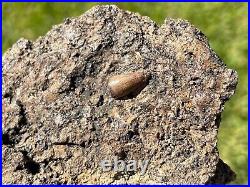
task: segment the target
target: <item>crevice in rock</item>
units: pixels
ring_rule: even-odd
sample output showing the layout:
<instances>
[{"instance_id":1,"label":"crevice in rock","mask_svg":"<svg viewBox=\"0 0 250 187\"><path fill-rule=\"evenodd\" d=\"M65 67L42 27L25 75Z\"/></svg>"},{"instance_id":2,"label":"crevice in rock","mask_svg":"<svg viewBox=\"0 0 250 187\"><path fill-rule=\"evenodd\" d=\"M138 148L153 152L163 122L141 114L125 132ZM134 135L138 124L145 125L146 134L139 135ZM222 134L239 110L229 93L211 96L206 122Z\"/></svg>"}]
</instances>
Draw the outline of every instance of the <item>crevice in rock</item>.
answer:
<instances>
[{"instance_id":1,"label":"crevice in rock","mask_svg":"<svg viewBox=\"0 0 250 187\"><path fill-rule=\"evenodd\" d=\"M96 105L98 107L102 106L104 103L104 96L102 95L100 95L99 99Z\"/></svg>"},{"instance_id":2,"label":"crevice in rock","mask_svg":"<svg viewBox=\"0 0 250 187\"><path fill-rule=\"evenodd\" d=\"M5 99L9 98L9 103L11 103L13 99L14 95L13 97L13 89L11 88L10 87L8 92L7 90L7 92L3 94L3 98Z\"/></svg>"},{"instance_id":3,"label":"crevice in rock","mask_svg":"<svg viewBox=\"0 0 250 187\"><path fill-rule=\"evenodd\" d=\"M56 142L52 144L55 145L59 145L72 146L79 146L85 148L85 143L84 142L80 144L69 142Z\"/></svg>"},{"instance_id":4,"label":"crevice in rock","mask_svg":"<svg viewBox=\"0 0 250 187\"><path fill-rule=\"evenodd\" d=\"M127 154L129 154L124 150L122 150L114 154L118 157L119 160L125 160L127 158Z\"/></svg>"},{"instance_id":5,"label":"crevice in rock","mask_svg":"<svg viewBox=\"0 0 250 187\"><path fill-rule=\"evenodd\" d=\"M24 169L26 169L28 173L32 173L30 174L34 175L40 172L40 164L36 162L30 157L28 156L28 152L26 151L21 151L22 155L23 153L24 163Z\"/></svg>"},{"instance_id":6,"label":"crevice in rock","mask_svg":"<svg viewBox=\"0 0 250 187\"><path fill-rule=\"evenodd\" d=\"M126 137L127 135L128 140L131 140L137 133L133 131L130 130L128 131Z\"/></svg>"},{"instance_id":7,"label":"crevice in rock","mask_svg":"<svg viewBox=\"0 0 250 187\"><path fill-rule=\"evenodd\" d=\"M29 172L34 175L38 173L39 173L40 167L39 163L32 161L34 160L31 160L27 161L24 165L24 166L27 170Z\"/></svg>"},{"instance_id":8,"label":"crevice in rock","mask_svg":"<svg viewBox=\"0 0 250 187\"><path fill-rule=\"evenodd\" d=\"M77 76L73 76L71 77L70 78L70 84L68 90L69 91L75 91L75 90L77 86L76 85L77 83L76 82L78 77Z\"/></svg>"},{"instance_id":9,"label":"crevice in rock","mask_svg":"<svg viewBox=\"0 0 250 187\"><path fill-rule=\"evenodd\" d=\"M113 177L114 180L119 180L124 177L124 172L118 171L120 172L115 173Z\"/></svg>"},{"instance_id":10,"label":"crevice in rock","mask_svg":"<svg viewBox=\"0 0 250 187\"><path fill-rule=\"evenodd\" d=\"M142 49L145 44L145 35L144 37L145 34L143 30L141 24L140 26L140 33L139 33L141 37L141 42L138 47L139 51Z\"/></svg>"},{"instance_id":11,"label":"crevice in rock","mask_svg":"<svg viewBox=\"0 0 250 187\"><path fill-rule=\"evenodd\" d=\"M14 143L12 139L11 141L10 135L7 133L3 133L2 136L2 141L3 145L13 145Z\"/></svg>"},{"instance_id":12,"label":"crevice in rock","mask_svg":"<svg viewBox=\"0 0 250 187\"><path fill-rule=\"evenodd\" d=\"M75 70L71 73L68 75L67 81L69 82L69 86L65 89L64 89L61 91L59 91L59 94L63 94L64 93L69 94L70 92L74 92L76 89L77 88L81 86L82 88L82 82L85 77L85 73L84 72L86 71L82 70L85 68L80 68L76 70Z\"/></svg>"},{"instance_id":13,"label":"crevice in rock","mask_svg":"<svg viewBox=\"0 0 250 187\"><path fill-rule=\"evenodd\" d=\"M15 126L10 129L9 129L4 133L2 135L2 141L4 145L12 145L16 144L20 141L21 137L20 135L26 132L23 131L26 130L25 128L28 124L27 114L24 106L20 100L17 100L16 103L19 108L18 119L17 124L15 124Z\"/></svg>"},{"instance_id":14,"label":"crevice in rock","mask_svg":"<svg viewBox=\"0 0 250 187\"><path fill-rule=\"evenodd\" d=\"M219 128L221 120L221 113L216 115L215 124L217 128Z\"/></svg>"},{"instance_id":15,"label":"crevice in rock","mask_svg":"<svg viewBox=\"0 0 250 187\"><path fill-rule=\"evenodd\" d=\"M20 108L19 114L20 116L18 123L19 125L18 124L19 128L16 130L20 131L21 127L26 125L28 124L28 120L27 120L25 108L21 101L19 100L17 100L17 104Z\"/></svg>"},{"instance_id":16,"label":"crevice in rock","mask_svg":"<svg viewBox=\"0 0 250 187\"><path fill-rule=\"evenodd\" d=\"M42 91L46 91L49 87L49 79L47 79L43 82L42 86L41 90L42 88Z\"/></svg>"}]
</instances>

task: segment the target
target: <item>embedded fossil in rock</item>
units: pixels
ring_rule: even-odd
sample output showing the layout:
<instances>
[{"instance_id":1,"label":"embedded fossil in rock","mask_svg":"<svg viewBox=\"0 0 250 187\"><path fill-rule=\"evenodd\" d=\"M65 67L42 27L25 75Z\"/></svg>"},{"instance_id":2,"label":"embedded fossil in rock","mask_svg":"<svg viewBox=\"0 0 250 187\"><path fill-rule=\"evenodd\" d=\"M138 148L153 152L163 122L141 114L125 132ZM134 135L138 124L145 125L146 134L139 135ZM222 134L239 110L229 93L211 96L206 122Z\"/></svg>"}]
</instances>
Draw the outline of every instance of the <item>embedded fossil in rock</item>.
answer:
<instances>
[{"instance_id":1,"label":"embedded fossil in rock","mask_svg":"<svg viewBox=\"0 0 250 187\"><path fill-rule=\"evenodd\" d=\"M133 72L131 73L123 74L119 75L115 75L110 78L108 82L108 86L110 90L111 94L111 96L117 99L128 97L128 98L132 98L136 96L145 88L148 83L150 76L150 74L149 73L139 72Z\"/></svg>"}]
</instances>

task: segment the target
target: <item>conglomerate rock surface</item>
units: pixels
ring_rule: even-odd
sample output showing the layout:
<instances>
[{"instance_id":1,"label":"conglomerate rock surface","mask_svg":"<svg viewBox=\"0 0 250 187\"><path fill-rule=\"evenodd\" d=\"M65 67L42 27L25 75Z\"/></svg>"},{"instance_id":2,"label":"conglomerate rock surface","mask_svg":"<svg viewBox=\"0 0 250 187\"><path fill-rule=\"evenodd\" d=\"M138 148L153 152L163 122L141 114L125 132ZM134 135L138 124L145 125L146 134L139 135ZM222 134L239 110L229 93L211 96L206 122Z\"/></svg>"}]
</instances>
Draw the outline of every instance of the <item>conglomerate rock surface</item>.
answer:
<instances>
[{"instance_id":1,"label":"conglomerate rock surface","mask_svg":"<svg viewBox=\"0 0 250 187\"><path fill-rule=\"evenodd\" d=\"M235 71L227 68L223 62L210 47L204 34L188 22L181 20L168 19L160 26L148 18L109 5L97 6L76 18L67 18L64 23L55 26L44 36L40 37L34 42L24 39L20 39L3 55L2 118L2 143L3 183L46 183L77 184L90 183L179 184L193 184L226 183L234 179L235 175L230 169L219 157L217 146L217 136L221 115L225 101L233 95L237 82L237 75ZM147 85L136 97L124 99L116 99L112 98L107 87L107 81L110 76L140 71L150 73L151 77ZM150 160L145 174L141 175L140 171L128 172L120 172L114 171L104 172L100 166L102 159L111 160L116 157L123 161L136 160Z\"/></svg>"}]
</instances>

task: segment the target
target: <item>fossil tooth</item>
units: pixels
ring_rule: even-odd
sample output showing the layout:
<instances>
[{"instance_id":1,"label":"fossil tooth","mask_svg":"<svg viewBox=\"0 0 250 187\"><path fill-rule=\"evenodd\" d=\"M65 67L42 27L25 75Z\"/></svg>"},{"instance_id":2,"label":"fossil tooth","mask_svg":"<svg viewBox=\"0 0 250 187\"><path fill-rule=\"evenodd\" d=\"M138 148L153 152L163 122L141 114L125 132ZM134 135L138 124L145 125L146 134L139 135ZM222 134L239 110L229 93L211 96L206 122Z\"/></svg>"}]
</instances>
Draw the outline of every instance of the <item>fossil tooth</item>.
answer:
<instances>
[{"instance_id":1,"label":"fossil tooth","mask_svg":"<svg viewBox=\"0 0 250 187\"><path fill-rule=\"evenodd\" d=\"M108 86L110 90L111 94L111 96L117 99L120 98L129 97L133 97L137 96L148 83L149 77L151 76L147 73L141 72L135 72L131 73L118 75L115 75L110 78L108 82Z\"/></svg>"}]
</instances>

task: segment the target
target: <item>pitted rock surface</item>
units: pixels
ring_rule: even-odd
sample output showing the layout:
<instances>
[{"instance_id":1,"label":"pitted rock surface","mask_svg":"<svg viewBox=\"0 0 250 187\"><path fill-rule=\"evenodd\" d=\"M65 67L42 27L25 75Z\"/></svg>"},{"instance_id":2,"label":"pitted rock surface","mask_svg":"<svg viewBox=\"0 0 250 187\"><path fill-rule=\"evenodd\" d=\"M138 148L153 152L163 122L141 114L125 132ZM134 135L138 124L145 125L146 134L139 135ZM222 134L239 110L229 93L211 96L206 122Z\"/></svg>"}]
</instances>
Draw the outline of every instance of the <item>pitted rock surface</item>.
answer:
<instances>
[{"instance_id":1,"label":"pitted rock surface","mask_svg":"<svg viewBox=\"0 0 250 187\"><path fill-rule=\"evenodd\" d=\"M96 6L79 17L65 19L64 23L55 26L44 36L40 37L34 42L24 39L20 39L3 55L2 118L3 143L2 147L3 183L26 183L39 184L43 183L64 184L82 184L87 183L104 184L115 183L142 184L195 184L226 183L232 181L236 175L231 170L219 157L217 146L217 135L224 104L234 93L237 82L237 75L235 71L227 68L223 62L210 47L207 39L203 33L188 22L183 20L166 19L164 23L160 26L147 17L121 10L115 6L108 5L104 6ZM107 87L107 81L112 75L142 71L152 74L148 84L135 98L121 99L112 98ZM116 157L124 161L133 160L150 160L145 175L141 175L140 171L130 172L103 172L100 163L103 159L112 160Z\"/></svg>"}]
</instances>

